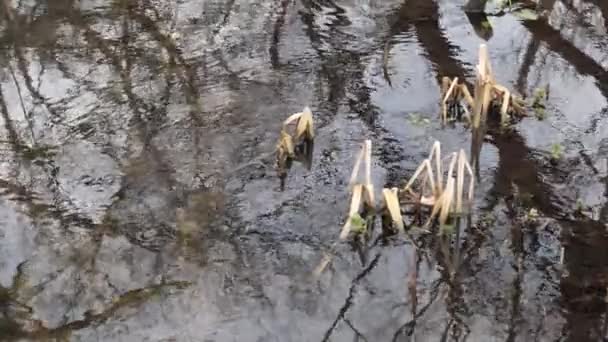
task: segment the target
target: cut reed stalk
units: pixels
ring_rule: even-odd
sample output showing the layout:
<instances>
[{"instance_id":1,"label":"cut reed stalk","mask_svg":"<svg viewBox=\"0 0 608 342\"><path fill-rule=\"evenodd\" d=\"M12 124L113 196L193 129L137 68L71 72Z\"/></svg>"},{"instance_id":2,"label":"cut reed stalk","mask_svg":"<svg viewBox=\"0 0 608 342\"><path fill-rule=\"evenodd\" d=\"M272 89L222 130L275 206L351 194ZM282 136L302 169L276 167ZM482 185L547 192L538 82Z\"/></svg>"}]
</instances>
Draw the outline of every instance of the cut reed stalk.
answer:
<instances>
[{"instance_id":1,"label":"cut reed stalk","mask_svg":"<svg viewBox=\"0 0 608 342\"><path fill-rule=\"evenodd\" d=\"M356 160L349 182L349 186L352 190L351 202L348 216L340 234L340 239L346 239L351 231L351 222L354 215L360 213L363 208L368 208L375 210L374 188L371 179L371 140L366 140L363 144ZM359 174L361 164L365 164L364 181L360 182L357 181Z\"/></svg>"}]
</instances>

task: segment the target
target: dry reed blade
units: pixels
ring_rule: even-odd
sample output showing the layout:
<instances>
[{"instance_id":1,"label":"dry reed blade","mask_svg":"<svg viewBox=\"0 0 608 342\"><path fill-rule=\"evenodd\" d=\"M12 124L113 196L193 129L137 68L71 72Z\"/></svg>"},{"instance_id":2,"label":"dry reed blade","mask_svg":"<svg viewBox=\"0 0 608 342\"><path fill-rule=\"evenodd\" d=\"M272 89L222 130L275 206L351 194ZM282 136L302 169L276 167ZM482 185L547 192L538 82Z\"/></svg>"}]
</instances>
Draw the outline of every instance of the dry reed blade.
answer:
<instances>
[{"instance_id":1,"label":"dry reed blade","mask_svg":"<svg viewBox=\"0 0 608 342\"><path fill-rule=\"evenodd\" d=\"M444 104L447 102L454 91L458 83L458 77L455 77L452 82L442 101Z\"/></svg>"},{"instance_id":2,"label":"dry reed blade","mask_svg":"<svg viewBox=\"0 0 608 342\"><path fill-rule=\"evenodd\" d=\"M473 108L474 106L474 100L469 91L468 87L463 83L464 84L460 84L461 91L465 100L470 107Z\"/></svg>"},{"instance_id":3,"label":"dry reed blade","mask_svg":"<svg viewBox=\"0 0 608 342\"><path fill-rule=\"evenodd\" d=\"M371 140L365 140L365 155L364 159L365 165L365 179L366 183L365 186L367 203L370 208L375 208L375 203L374 188L373 184L371 180L371 153L372 147Z\"/></svg>"},{"instance_id":4,"label":"dry reed blade","mask_svg":"<svg viewBox=\"0 0 608 342\"><path fill-rule=\"evenodd\" d=\"M433 195L438 196L443 190L443 186L442 181L443 173L441 159L441 146L439 141L435 141L432 147L428 160L431 161L433 160L433 156L435 157L436 175L436 182L433 182L433 179L431 177L431 186L433 190ZM431 176L432 174L432 168L431 170Z\"/></svg>"},{"instance_id":5,"label":"dry reed blade","mask_svg":"<svg viewBox=\"0 0 608 342\"><path fill-rule=\"evenodd\" d=\"M365 143L365 155L364 159L365 165L365 180L367 185L371 185L371 140L366 140Z\"/></svg>"},{"instance_id":6,"label":"dry reed blade","mask_svg":"<svg viewBox=\"0 0 608 342\"><path fill-rule=\"evenodd\" d=\"M359 212L360 208L363 189L363 185L359 184L354 186L353 191L350 208L349 210L349 214L340 234L340 239L345 240L348 236L351 229L351 220L354 215Z\"/></svg>"},{"instance_id":7,"label":"dry reed blade","mask_svg":"<svg viewBox=\"0 0 608 342\"><path fill-rule=\"evenodd\" d=\"M325 253L322 260L321 261L318 266L314 269L313 274L315 277L319 277L323 271L324 271L331 261L332 259L332 255L328 253Z\"/></svg>"},{"instance_id":8,"label":"dry reed blade","mask_svg":"<svg viewBox=\"0 0 608 342\"><path fill-rule=\"evenodd\" d=\"M312 113L309 107L305 107L298 121L296 129L296 137L298 140L303 137L311 140L314 139L314 133L313 120Z\"/></svg>"},{"instance_id":9,"label":"dry reed blade","mask_svg":"<svg viewBox=\"0 0 608 342\"><path fill-rule=\"evenodd\" d=\"M285 153L286 153L289 158L293 157L295 153L293 141L292 137L286 132L283 129L280 134L280 139L279 146L280 150L282 148Z\"/></svg>"},{"instance_id":10,"label":"dry reed blade","mask_svg":"<svg viewBox=\"0 0 608 342\"><path fill-rule=\"evenodd\" d=\"M472 118L474 128L478 129L481 123L481 115L483 103L483 99L481 95L483 91L483 84L478 80L475 85L474 94L475 94Z\"/></svg>"},{"instance_id":11,"label":"dry reed blade","mask_svg":"<svg viewBox=\"0 0 608 342\"><path fill-rule=\"evenodd\" d=\"M402 217L401 210L397 194L397 188L387 189L386 187L383 191L384 199L388 210L394 225L398 228L401 233L405 231Z\"/></svg>"},{"instance_id":12,"label":"dry reed blade","mask_svg":"<svg viewBox=\"0 0 608 342\"><path fill-rule=\"evenodd\" d=\"M464 185L465 167L466 157L463 150L461 149L458 156L457 169L457 173L456 196L456 207L455 212L459 214L462 213L463 189Z\"/></svg>"},{"instance_id":13,"label":"dry reed blade","mask_svg":"<svg viewBox=\"0 0 608 342\"><path fill-rule=\"evenodd\" d=\"M450 214L453 201L454 193L454 179L453 175L457 160L458 156L457 153L452 153L451 156L452 156L448 170L446 186L441 196L441 204L440 223L444 225L447 220L448 215Z\"/></svg>"},{"instance_id":14,"label":"dry reed blade","mask_svg":"<svg viewBox=\"0 0 608 342\"><path fill-rule=\"evenodd\" d=\"M284 128L293 122L299 119L303 114L302 112L301 112L290 115L283 123L283 128Z\"/></svg>"},{"instance_id":15,"label":"dry reed blade","mask_svg":"<svg viewBox=\"0 0 608 342\"><path fill-rule=\"evenodd\" d=\"M360 166L366 154L365 151L366 146L365 142L362 146L360 151L357 157L349 182L349 187L352 187L355 183L356 179L358 175Z\"/></svg>"},{"instance_id":16,"label":"dry reed blade","mask_svg":"<svg viewBox=\"0 0 608 342\"><path fill-rule=\"evenodd\" d=\"M442 79L441 94L441 98L443 99L447 93L450 85L450 78L448 77L443 77ZM441 106L442 112L441 117L443 123L447 122L447 106L445 102L446 101L442 101Z\"/></svg>"},{"instance_id":17,"label":"dry reed blade","mask_svg":"<svg viewBox=\"0 0 608 342\"><path fill-rule=\"evenodd\" d=\"M363 186L363 197L364 203L368 206L373 209L375 209L375 203L374 188L373 184L370 183Z\"/></svg>"},{"instance_id":18,"label":"dry reed blade","mask_svg":"<svg viewBox=\"0 0 608 342\"><path fill-rule=\"evenodd\" d=\"M442 121L447 124L448 118L447 105L447 101L452 97L456 97L455 91L454 91L458 83L458 77L455 77L451 83L450 85L442 96ZM449 82L449 78L447 78L448 83ZM446 81L444 77L443 81Z\"/></svg>"},{"instance_id":19,"label":"dry reed blade","mask_svg":"<svg viewBox=\"0 0 608 342\"><path fill-rule=\"evenodd\" d=\"M450 78L446 76L444 76L443 78L442 76L441 94L441 98L444 98L447 92L450 85Z\"/></svg>"},{"instance_id":20,"label":"dry reed blade","mask_svg":"<svg viewBox=\"0 0 608 342\"><path fill-rule=\"evenodd\" d=\"M474 180L475 182L474 174L472 168L470 164L466 159L464 164L466 169L469 174L470 178L468 196L468 201L472 203L474 191Z\"/></svg>"},{"instance_id":21,"label":"dry reed blade","mask_svg":"<svg viewBox=\"0 0 608 342\"><path fill-rule=\"evenodd\" d=\"M453 201L454 193L454 178L450 177L447 181L446 187L444 193L442 194L441 209L439 219L440 225L445 225L450 214Z\"/></svg>"},{"instance_id":22,"label":"dry reed blade","mask_svg":"<svg viewBox=\"0 0 608 342\"><path fill-rule=\"evenodd\" d=\"M511 96L509 91L504 92L503 102L501 108L501 121L502 125L507 123L509 118L508 114L508 110Z\"/></svg>"},{"instance_id":23,"label":"dry reed blade","mask_svg":"<svg viewBox=\"0 0 608 342\"><path fill-rule=\"evenodd\" d=\"M417 169L414 174L406 185L403 190L404 192L409 190L412 194L414 192L410 190L410 188L414 182L420 175L422 172L426 170L429 183L433 193L435 188L435 183L433 179L433 176L431 164L429 160L430 159L425 159ZM425 190L423 189L422 188L422 192ZM422 196L424 194L423 193L421 193Z\"/></svg>"},{"instance_id":24,"label":"dry reed blade","mask_svg":"<svg viewBox=\"0 0 608 342\"><path fill-rule=\"evenodd\" d=\"M489 65L489 60L487 48L486 44L481 44L479 50L479 61L477 67L477 77L474 96L475 96L475 103L473 115L474 127L478 128L481 122L485 122L491 99L491 91L493 79L491 75L491 69Z\"/></svg>"}]
</instances>

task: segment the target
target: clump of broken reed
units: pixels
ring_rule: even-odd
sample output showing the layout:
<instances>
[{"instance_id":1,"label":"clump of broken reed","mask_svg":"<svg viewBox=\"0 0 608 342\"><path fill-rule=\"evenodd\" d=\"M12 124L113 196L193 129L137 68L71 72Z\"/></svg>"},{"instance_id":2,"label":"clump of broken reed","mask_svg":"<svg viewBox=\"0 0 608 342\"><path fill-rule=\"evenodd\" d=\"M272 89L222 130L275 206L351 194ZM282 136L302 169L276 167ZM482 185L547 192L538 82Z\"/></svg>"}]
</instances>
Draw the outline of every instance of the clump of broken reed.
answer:
<instances>
[{"instance_id":1,"label":"clump of broken reed","mask_svg":"<svg viewBox=\"0 0 608 342\"><path fill-rule=\"evenodd\" d=\"M294 160L301 162L310 170L311 166L314 143L314 135L313 118L312 113L309 107L305 107L302 112L296 113L291 115L283 122L279 140L276 149L276 166L277 172L281 181L281 189L284 189L285 180Z\"/></svg>"},{"instance_id":2,"label":"clump of broken reed","mask_svg":"<svg viewBox=\"0 0 608 342\"><path fill-rule=\"evenodd\" d=\"M348 215L340 234L340 239L346 239L352 231L361 232L359 225L367 225L378 212L381 216L385 233L391 234L406 231L405 217L412 215L417 218L427 215L428 217L424 226L428 227L437 219L440 226L446 226L452 218L465 213L473 200L474 186L474 174L465 152L461 149L442 158L440 142L436 141L433 145L429 155L419 166L403 188L383 188L382 193L383 202L378 207L374 201L374 187L371 181L371 141L367 140L363 145L355 163L349 184L351 192L351 200ZM365 165L364 178L361 182L357 180L360 173L361 164ZM413 223L416 219L409 219L408 223Z\"/></svg>"},{"instance_id":3,"label":"clump of broken reed","mask_svg":"<svg viewBox=\"0 0 608 342\"><path fill-rule=\"evenodd\" d=\"M415 206L419 212L424 208L430 208L430 215L425 226L429 225L438 215L439 222L441 226L447 225L449 217L464 214L466 205L472 204L474 189L474 174L463 149L450 153L444 160L441 155L441 145L437 140L433 145L428 158L423 160L406 185L400 192L401 202ZM468 178L468 186L465 190L466 178ZM442 164L447 160L447 166Z\"/></svg>"},{"instance_id":4,"label":"clump of broken reed","mask_svg":"<svg viewBox=\"0 0 608 342\"><path fill-rule=\"evenodd\" d=\"M481 44L479 50L479 59L476 68L476 80L474 86L474 91L472 97L467 85L463 82L459 82L458 76L452 79L448 77L443 77L442 81L441 94L442 120L444 123L464 117L475 129L487 121L488 114L497 112L500 116L500 122L503 124L508 124L512 118L526 116L525 105L524 101L518 97L505 87L497 83L493 75L486 44Z\"/></svg>"}]
</instances>

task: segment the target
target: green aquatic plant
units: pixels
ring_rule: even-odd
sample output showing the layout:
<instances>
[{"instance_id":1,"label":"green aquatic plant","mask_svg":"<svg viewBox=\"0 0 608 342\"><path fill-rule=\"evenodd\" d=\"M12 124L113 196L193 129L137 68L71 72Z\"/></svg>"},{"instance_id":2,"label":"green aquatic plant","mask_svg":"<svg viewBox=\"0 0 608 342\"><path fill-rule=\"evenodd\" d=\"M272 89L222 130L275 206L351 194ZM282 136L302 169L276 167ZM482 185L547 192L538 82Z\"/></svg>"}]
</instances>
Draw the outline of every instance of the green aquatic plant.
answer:
<instances>
[{"instance_id":1,"label":"green aquatic plant","mask_svg":"<svg viewBox=\"0 0 608 342\"><path fill-rule=\"evenodd\" d=\"M546 107L545 102L548 97L548 92L546 88L537 88L534 93L532 100L531 106L535 113L535 116L540 120L544 120L546 117Z\"/></svg>"},{"instance_id":2,"label":"green aquatic plant","mask_svg":"<svg viewBox=\"0 0 608 342\"><path fill-rule=\"evenodd\" d=\"M533 21L538 20L540 16L538 12L528 8L523 8L512 12L515 16L524 21Z\"/></svg>"},{"instance_id":3,"label":"green aquatic plant","mask_svg":"<svg viewBox=\"0 0 608 342\"><path fill-rule=\"evenodd\" d=\"M18 147L21 155L24 159L31 161L42 159L43 160L47 160L53 158L57 154L56 150L58 149L54 146L46 145L42 145L32 146L22 145Z\"/></svg>"},{"instance_id":4,"label":"green aquatic plant","mask_svg":"<svg viewBox=\"0 0 608 342\"><path fill-rule=\"evenodd\" d=\"M539 217L539 213L537 209L535 208L530 208L526 214L525 217L525 221L530 222L536 221Z\"/></svg>"},{"instance_id":5,"label":"green aquatic plant","mask_svg":"<svg viewBox=\"0 0 608 342\"><path fill-rule=\"evenodd\" d=\"M534 110L535 116L537 119L542 121L542 120L546 119L546 111L544 107L535 107L533 108Z\"/></svg>"},{"instance_id":6,"label":"green aquatic plant","mask_svg":"<svg viewBox=\"0 0 608 342\"><path fill-rule=\"evenodd\" d=\"M563 148L559 143L555 143L551 145L551 151L550 149L551 158L553 161L557 161L560 160L563 156Z\"/></svg>"},{"instance_id":7,"label":"green aquatic plant","mask_svg":"<svg viewBox=\"0 0 608 342\"><path fill-rule=\"evenodd\" d=\"M422 116L422 114L418 113L411 113L409 116L409 122L416 126L421 127L427 126L431 123L430 119Z\"/></svg>"},{"instance_id":8,"label":"green aquatic plant","mask_svg":"<svg viewBox=\"0 0 608 342\"><path fill-rule=\"evenodd\" d=\"M351 225L351 231L356 233L359 234L364 234L367 230L367 221L358 213L356 213L350 217Z\"/></svg>"}]
</instances>

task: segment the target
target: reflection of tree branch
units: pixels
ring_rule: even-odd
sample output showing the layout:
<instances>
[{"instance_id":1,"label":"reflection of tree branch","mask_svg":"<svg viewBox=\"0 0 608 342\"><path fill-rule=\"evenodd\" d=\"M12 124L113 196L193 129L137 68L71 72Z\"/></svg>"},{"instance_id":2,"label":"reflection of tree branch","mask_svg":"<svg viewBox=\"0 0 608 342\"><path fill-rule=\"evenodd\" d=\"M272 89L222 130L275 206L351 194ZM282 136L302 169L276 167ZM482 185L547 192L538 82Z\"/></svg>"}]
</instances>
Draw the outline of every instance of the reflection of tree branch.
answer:
<instances>
[{"instance_id":1,"label":"reflection of tree branch","mask_svg":"<svg viewBox=\"0 0 608 342\"><path fill-rule=\"evenodd\" d=\"M366 342L368 342L368 339L359 331L354 326L350 320L345 318L344 320L347 325L352 329L355 334L357 340L357 342L359 338Z\"/></svg>"},{"instance_id":2,"label":"reflection of tree branch","mask_svg":"<svg viewBox=\"0 0 608 342\"><path fill-rule=\"evenodd\" d=\"M361 271L355 278L352 282L348 295L342 307L341 307L337 316L333 322L330 327L325 333L322 341L325 342L329 341L331 336L333 332L340 320L344 319L345 315L353 304L354 293L356 288L360 281L366 277L375 267L380 259L381 253L378 253L366 268Z\"/></svg>"},{"instance_id":3,"label":"reflection of tree branch","mask_svg":"<svg viewBox=\"0 0 608 342\"><path fill-rule=\"evenodd\" d=\"M28 125L31 134L32 144L36 146L36 139L33 128L33 122L31 112L29 114L25 107L25 103L24 103L20 85L16 78L14 71L9 62L8 64L8 68L12 77L19 99L21 107L23 112L24 118Z\"/></svg>"},{"instance_id":4,"label":"reflection of tree branch","mask_svg":"<svg viewBox=\"0 0 608 342\"><path fill-rule=\"evenodd\" d=\"M186 87L185 92L187 102L191 107L191 116L194 121L200 124L199 120L201 109L198 99L198 93L195 80L195 73L191 66L187 63L178 47L171 37L161 33L157 23L138 11L129 10L129 16L140 23L143 28L152 35L152 37L168 52L170 65L180 66L183 71L183 81Z\"/></svg>"},{"instance_id":5,"label":"reflection of tree branch","mask_svg":"<svg viewBox=\"0 0 608 342\"><path fill-rule=\"evenodd\" d=\"M0 195L5 196L9 194L16 195L11 200L25 204L28 208L32 217L39 216L43 214L60 222L63 227L76 226L80 226L92 229L96 226L89 217L80 216L78 213L69 213L68 210L62 208L56 205L51 205L39 203L35 203L38 199L36 195L28 190L27 187L4 180L0 178Z\"/></svg>"},{"instance_id":6,"label":"reflection of tree branch","mask_svg":"<svg viewBox=\"0 0 608 342\"><path fill-rule=\"evenodd\" d=\"M277 68L280 66L279 53L279 46L281 35L281 31L283 26L285 22L285 18L290 0L282 0L280 4L280 11L274 25L272 36L271 45L269 49L270 58L271 64L273 68Z\"/></svg>"},{"instance_id":7,"label":"reflection of tree branch","mask_svg":"<svg viewBox=\"0 0 608 342\"><path fill-rule=\"evenodd\" d=\"M602 317L606 311L606 304L605 299L607 294L608 278L608 251L606 247L608 243L608 236L604 222L587 220L579 222L571 221L562 221L561 233L564 247L564 266L567 272L560 280L560 288L562 296L561 301L566 310L564 315L566 320L565 329L567 341L601 341L605 336L600 336L602 328Z\"/></svg>"},{"instance_id":8,"label":"reflection of tree branch","mask_svg":"<svg viewBox=\"0 0 608 342\"><path fill-rule=\"evenodd\" d=\"M423 316L430 307L436 301L439 296L439 289L441 285L445 283L445 278L440 278L431 286L429 302L417 312L411 320L406 322L400 327L397 330L393 336L392 342L396 342L399 341L399 337L404 334L411 336L414 332L415 327L418 319Z\"/></svg>"},{"instance_id":9,"label":"reflection of tree branch","mask_svg":"<svg viewBox=\"0 0 608 342\"><path fill-rule=\"evenodd\" d=\"M508 216L511 222L511 242L512 250L515 261L515 265L514 266L516 274L515 278L513 281L513 289L511 301L511 315L508 327L508 335L506 341L511 342L516 341L517 328L518 320L521 316L522 279L525 272L524 266L524 262L526 258L526 252L524 248L524 226L520 220L521 215L513 205L512 200L506 200L506 204L508 209ZM533 227L532 234L536 235L536 231Z\"/></svg>"},{"instance_id":10,"label":"reflection of tree branch","mask_svg":"<svg viewBox=\"0 0 608 342\"><path fill-rule=\"evenodd\" d=\"M329 91L319 109L330 114L322 116L326 120L331 119L338 110L346 96L351 111L358 114L361 120L383 143L377 145L382 151L378 154L381 161L389 171L386 179L389 184L397 184L403 174L400 170L400 163L404 158L405 152L400 142L389 135L389 130L376 124L375 120L378 115L378 109L372 103L370 94L372 90L364 81L364 68L361 56L374 51L385 43L385 39L367 48L352 51L343 45L352 38L341 32L340 27L351 24L344 14L344 10L332 1L321 4L315 1L308 0L301 2L307 10L300 12L300 17L311 45L316 52L321 62L318 74L318 79L326 81ZM333 17L326 31L322 31L315 21L318 16L326 16L328 12ZM322 10L322 6L328 6L328 10ZM330 45L331 49L327 50L325 44ZM391 33L398 32L392 29Z\"/></svg>"},{"instance_id":11,"label":"reflection of tree branch","mask_svg":"<svg viewBox=\"0 0 608 342\"><path fill-rule=\"evenodd\" d=\"M540 42L535 39L531 39L527 46L525 54L521 65L518 74L517 82L516 83L516 87L520 94L525 96L527 92L527 83L528 75L530 71L531 67L534 63L536 54L540 46Z\"/></svg>"},{"instance_id":12,"label":"reflection of tree branch","mask_svg":"<svg viewBox=\"0 0 608 342\"><path fill-rule=\"evenodd\" d=\"M543 20L537 20L533 21L523 21L522 25L528 29L532 35L532 39L535 39L545 43L550 50L556 53L574 67L579 74L593 77L596 81L596 85L607 100L608 98L608 72L592 58L582 52L569 41L563 38L560 33Z\"/></svg>"},{"instance_id":13,"label":"reflection of tree branch","mask_svg":"<svg viewBox=\"0 0 608 342\"><path fill-rule=\"evenodd\" d=\"M112 318L121 309L133 306L139 306L160 292L168 288L184 289L192 285L188 282L182 281L174 281L148 286L150 287L141 288L128 291L112 301L110 307L98 314L85 313L85 318L81 320L76 320L55 328L47 328L42 326L41 322L37 322L38 329L31 331L27 331L22 327L18 327L11 337L15 339L23 338L40 339L51 339L65 336L71 332L84 329L91 326L96 326L101 324Z\"/></svg>"},{"instance_id":14,"label":"reflection of tree branch","mask_svg":"<svg viewBox=\"0 0 608 342\"><path fill-rule=\"evenodd\" d=\"M1 114L4 121L5 130L7 130L9 141L15 150L16 151L17 146L21 146L23 144L19 141L21 140L13 124L13 122L9 113L3 91L0 85L0 116Z\"/></svg>"}]
</instances>

